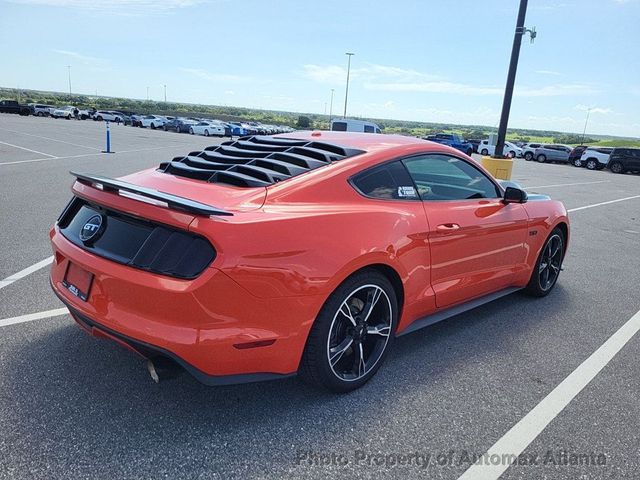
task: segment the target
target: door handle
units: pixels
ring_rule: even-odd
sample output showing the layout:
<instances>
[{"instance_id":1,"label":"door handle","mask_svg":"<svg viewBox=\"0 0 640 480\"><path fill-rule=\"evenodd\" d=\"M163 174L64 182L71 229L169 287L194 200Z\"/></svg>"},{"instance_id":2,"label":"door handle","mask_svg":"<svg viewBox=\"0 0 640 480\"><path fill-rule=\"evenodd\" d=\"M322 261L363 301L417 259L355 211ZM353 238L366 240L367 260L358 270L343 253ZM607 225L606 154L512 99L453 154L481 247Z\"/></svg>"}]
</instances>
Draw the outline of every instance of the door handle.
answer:
<instances>
[{"instance_id":1,"label":"door handle","mask_svg":"<svg viewBox=\"0 0 640 480\"><path fill-rule=\"evenodd\" d=\"M437 232L449 232L454 231L460 229L460 228L459 224L453 223L448 223L444 224L441 224L436 227Z\"/></svg>"}]
</instances>

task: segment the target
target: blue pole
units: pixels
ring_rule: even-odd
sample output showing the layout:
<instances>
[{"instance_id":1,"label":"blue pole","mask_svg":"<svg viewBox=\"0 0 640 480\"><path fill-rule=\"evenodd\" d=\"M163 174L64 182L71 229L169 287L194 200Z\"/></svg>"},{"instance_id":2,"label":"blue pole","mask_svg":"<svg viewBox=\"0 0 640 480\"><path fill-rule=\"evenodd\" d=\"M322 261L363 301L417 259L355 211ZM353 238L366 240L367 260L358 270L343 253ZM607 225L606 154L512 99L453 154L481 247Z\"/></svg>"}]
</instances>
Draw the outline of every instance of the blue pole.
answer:
<instances>
[{"instance_id":1,"label":"blue pole","mask_svg":"<svg viewBox=\"0 0 640 480\"><path fill-rule=\"evenodd\" d=\"M110 132L109 123L107 120L106 125L106 153L111 153L110 146Z\"/></svg>"}]
</instances>

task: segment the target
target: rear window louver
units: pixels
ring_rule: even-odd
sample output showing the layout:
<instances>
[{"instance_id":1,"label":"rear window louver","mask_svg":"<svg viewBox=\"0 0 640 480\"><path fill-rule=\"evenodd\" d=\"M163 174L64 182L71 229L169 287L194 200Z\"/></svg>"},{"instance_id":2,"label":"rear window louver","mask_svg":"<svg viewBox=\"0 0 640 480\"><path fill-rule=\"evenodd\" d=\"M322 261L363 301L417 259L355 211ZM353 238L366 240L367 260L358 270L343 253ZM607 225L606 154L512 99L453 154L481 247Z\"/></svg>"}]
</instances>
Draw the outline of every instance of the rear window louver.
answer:
<instances>
[{"instance_id":1,"label":"rear window louver","mask_svg":"<svg viewBox=\"0 0 640 480\"><path fill-rule=\"evenodd\" d=\"M228 141L216 146L207 147L202 151L194 151L185 156L175 157L170 161L159 164L159 171L169 174L215 183L241 187L265 187L337 161L363 153L364 151L323 142L264 136L249 136L233 141Z\"/></svg>"}]
</instances>

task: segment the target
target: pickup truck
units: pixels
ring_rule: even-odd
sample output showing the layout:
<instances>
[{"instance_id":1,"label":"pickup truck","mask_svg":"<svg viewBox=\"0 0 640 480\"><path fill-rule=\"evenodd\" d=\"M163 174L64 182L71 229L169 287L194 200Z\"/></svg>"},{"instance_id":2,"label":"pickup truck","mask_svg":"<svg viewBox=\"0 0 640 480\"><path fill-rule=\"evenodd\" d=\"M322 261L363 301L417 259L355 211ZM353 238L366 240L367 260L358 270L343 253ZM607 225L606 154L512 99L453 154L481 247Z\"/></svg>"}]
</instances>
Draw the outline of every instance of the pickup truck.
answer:
<instances>
[{"instance_id":1,"label":"pickup truck","mask_svg":"<svg viewBox=\"0 0 640 480\"><path fill-rule=\"evenodd\" d=\"M435 135L429 135L423 139L435 142L450 146L461 151L466 154L470 156L473 152L473 145L465 140L461 135L455 134L439 133Z\"/></svg>"},{"instance_id":2,"label":"pickup truck","mask_svg":"<svg viewBox=\"0 0 640 480\"><path fill-rule=\"evenodd\" d=\"M31 115L31 108L26 105L20 105L17 101L13 100L0 100L0 113L10 113L19 114L25 116Z\"/></svg>"}]
</instances>

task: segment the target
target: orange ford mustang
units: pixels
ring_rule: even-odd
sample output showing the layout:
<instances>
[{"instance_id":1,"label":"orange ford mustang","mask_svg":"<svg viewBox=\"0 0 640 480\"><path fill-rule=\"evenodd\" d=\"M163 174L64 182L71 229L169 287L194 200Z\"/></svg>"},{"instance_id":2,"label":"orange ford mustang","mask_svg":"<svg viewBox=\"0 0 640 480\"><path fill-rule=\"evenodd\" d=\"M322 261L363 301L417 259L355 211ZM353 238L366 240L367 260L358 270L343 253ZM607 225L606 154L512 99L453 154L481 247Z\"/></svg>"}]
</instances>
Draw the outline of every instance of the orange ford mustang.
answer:
<instances>
[{"instance_id":1,"label":"orange ford mustang","mask_svg":"<svg viewBox=\"0 0 640 480\"><path fill-rule=\"evenodd\" d=\"M115 179L74 172L73 197L50 232L55 256L51 272L51 285L81 327L96 336L111 339L146 357L151 374L157 381L158 365L179 365L205 384L226 384L277 378L298 374L309 381L335 391L349 391L366 383L380 366L394 338L521 289L539 297L549 293L557 281L569 238L569 223L564 205L543 195L529 195L513 183L500 184L469 157L449 147L409 137L339 132L297 132L285 135L246 137L175 158L152 169Z\"/></svg>"}]
</instances>

